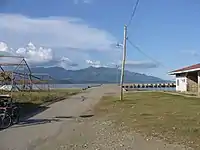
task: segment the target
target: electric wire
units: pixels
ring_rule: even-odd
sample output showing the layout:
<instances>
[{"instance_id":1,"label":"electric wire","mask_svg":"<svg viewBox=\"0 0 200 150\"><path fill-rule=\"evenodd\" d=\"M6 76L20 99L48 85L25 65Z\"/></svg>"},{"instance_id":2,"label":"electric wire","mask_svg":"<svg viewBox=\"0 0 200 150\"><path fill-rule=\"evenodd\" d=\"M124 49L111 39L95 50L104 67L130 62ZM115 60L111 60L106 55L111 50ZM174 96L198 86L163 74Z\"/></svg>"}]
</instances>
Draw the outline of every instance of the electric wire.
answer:
<instances>
[{"instance_id":1,"label":"electric wire","mask_svg":"<svg viewBox=\"0 0 200 150\"><path fill-rule=\"evenodd\" d=\"M134 16L135 16L139 3L140 0L137 0L134 6L133 5L133 10L129 21L127 25L128 28L131 24Z\"/></svg>"},{"instance_id":2,"label":"electric wire","mask_svg":"<svg viewBox=\"0 0 200 150\"><path fill-rule=\"evenodd\" d=\"M128 39L127 40L132 47L133 47L138 51L148 58L152 61L156 63L157 64L161 65L166 68L168 69L169 68L162 63L153 58L147 54L137 46L134 44Z\"/></svg>"}]
</instances>

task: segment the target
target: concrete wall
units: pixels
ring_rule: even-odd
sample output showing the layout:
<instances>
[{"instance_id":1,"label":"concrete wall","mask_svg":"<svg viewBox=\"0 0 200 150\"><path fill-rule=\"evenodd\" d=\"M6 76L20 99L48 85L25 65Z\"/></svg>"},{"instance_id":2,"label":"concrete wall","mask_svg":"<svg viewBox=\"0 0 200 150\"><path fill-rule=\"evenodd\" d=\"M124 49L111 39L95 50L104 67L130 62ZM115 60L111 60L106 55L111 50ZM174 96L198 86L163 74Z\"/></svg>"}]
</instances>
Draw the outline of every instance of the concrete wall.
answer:
<instances>
[{"instance_id":1,"label":"concrete wall","mask_svg":"<svg viewBox=\"0 0 200 150\"><path fill-rule=\"evenodd\" d=\"M198 91L198 73L196 72L191 72L193 73L188 73L187 76L187 90L188 92L197 93Z\"/></svg>"},{"instance_id":2,"label":"concrete wall","mask_svg":"<svg viewBox=\"0 0 200 150\"><path fill-rule=\"evenodd\" d=\"M198 95L200 95L200 70L198 73Z\"/></svg>"},{"instance_id":3,"label":"concrete wall","mask_svg":"<svg viewBox=\"0 0 200 150\"><path fill-rule=\"evenodd\" d=\"M187 77L183 76L177 76L176 79L176 91L183 92L187 91Z\"/></svg>"},{"instance_id":4,"label":"concrete wall","mask_svg":"<svg viewBox=\"0 0 200 150\"><path fill-rule=\"evenodd\" d=\"M176 91L185 92L185 91L193 93L198 93L200 96L200 72L190 72L186 73L178 74L176 76Z\"/></svg>"}]
</instances>

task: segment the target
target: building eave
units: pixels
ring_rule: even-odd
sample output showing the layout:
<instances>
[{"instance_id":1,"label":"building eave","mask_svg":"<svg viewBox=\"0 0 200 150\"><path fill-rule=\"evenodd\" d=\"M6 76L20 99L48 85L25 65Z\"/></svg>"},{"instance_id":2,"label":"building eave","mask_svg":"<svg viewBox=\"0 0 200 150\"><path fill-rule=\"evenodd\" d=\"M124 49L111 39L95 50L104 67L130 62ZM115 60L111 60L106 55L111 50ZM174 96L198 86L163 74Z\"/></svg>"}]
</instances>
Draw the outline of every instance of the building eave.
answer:
<instances>
[{"instance_id":1,"label":"building eave","mask_svg":"<svg viewBox=\"0 0 200 150\"><path fill-rule=\"evenodd\" d=\"M178 74L191 72L200 71L200 68L196 68L196 69L185 70L183 71L171 72L167 73L170 75L174 75Z\"/></svg>"}]
</instances>

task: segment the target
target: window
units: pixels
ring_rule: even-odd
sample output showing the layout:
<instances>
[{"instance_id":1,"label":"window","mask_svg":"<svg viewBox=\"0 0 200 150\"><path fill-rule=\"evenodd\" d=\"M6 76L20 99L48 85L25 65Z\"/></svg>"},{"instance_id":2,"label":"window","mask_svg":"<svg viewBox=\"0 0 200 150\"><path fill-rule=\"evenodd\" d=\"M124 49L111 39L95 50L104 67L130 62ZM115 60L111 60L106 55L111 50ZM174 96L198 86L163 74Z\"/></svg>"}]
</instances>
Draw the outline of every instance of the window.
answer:
<instances>
[{"instance_id":1,"label":"window","mask_svg":"<svg viewBox=\"0 0 200 150\"><path fill-rule=\"evenodd\" d=\"M177 86L179 86L179 79L177 79Z\"/></svg>"}]
</instances>

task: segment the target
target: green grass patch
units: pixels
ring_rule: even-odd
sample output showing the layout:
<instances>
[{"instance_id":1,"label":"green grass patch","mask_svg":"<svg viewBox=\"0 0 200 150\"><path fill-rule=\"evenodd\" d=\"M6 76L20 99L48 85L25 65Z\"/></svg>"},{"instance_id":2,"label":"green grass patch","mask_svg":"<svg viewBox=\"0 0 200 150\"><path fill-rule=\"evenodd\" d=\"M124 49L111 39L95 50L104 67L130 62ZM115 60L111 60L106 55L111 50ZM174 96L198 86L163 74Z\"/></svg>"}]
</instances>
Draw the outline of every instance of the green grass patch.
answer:
<instances>
[{"instance_id":1,"label":"green grass patch","mask_svg":"<svg viewBox=\"0 0 200 150\"><path fill-rule=\"evenodd\" d=\"M149 136L152 136L164 139L171 143L179 143L194 147L196 149L200 148L200 98L186 97L178 95L174 95L161 92L137 92L126 94L124 101L120 101L118 97L110 97L112 96L103 97L102 101L96 106L95 110L97 115L107 115L118 125L124 124L128 130L132 129L133 130Z\"/></svg>"}]
</instances>

